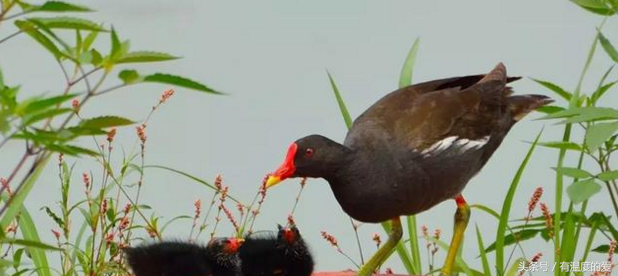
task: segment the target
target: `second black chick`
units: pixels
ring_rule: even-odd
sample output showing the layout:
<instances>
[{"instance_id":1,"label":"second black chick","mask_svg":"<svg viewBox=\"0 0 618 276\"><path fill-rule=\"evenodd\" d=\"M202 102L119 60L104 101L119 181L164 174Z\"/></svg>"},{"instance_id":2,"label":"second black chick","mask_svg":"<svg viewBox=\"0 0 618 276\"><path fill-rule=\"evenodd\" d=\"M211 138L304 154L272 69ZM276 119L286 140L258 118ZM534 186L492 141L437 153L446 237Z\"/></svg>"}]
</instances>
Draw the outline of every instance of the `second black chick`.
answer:
<instances>
[{"instance_id":1,"label":"second black chick","mask_svg":"<svg viewBox=\"0 0 618 276\"><path fill-rule=\"evenodd\" d=\"M237 252L243 241L242 239L228 238L215 238L205 247L191 243L176 241L167 241L124 249L127 256L127 261L133 272L137 276L240 276L240 262Z\"/></svg>"},{"instance_id":2,"label":"second black chick","mask_svg":"<svg viewBox=\"0 0 618 276\"><path fill-rule=\"evenodd\" d=\"M314 261L310 251L307 245L302 238L298 230L295 226L285 228L278 225L279 231L275 236L274 232L264 233L256 233L245 237L245 241L239 252L243 276L309 276L313 272L314 266Z\"/></svg>"}]
</instances>

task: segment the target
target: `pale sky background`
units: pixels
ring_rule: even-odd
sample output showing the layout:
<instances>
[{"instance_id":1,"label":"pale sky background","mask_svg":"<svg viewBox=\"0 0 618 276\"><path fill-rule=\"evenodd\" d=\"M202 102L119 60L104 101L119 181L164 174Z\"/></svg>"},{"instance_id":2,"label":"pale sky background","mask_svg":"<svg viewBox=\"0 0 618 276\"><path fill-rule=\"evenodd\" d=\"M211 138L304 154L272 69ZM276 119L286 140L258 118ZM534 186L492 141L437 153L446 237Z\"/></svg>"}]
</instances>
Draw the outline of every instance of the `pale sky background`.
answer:
<instances>
[{"instance_id":1,"label":"pale sky background","mask_svg":"<svg viewBox=\"0 0 618 276\"><path fill-rule=\"evenodd\" d=\"M352 116L358 115L380 97L396 88L402 63L415 38L421 37L421 44L414 76L416 82L461 75L485 73L502 60L511 74L550 80L571 91L575 86L600 18L564 0L475 1L213 1L108 0L83 2L98 11L85 17L115 26L122 39L131 39L132 50L164 51L184 58L173 62L124 67L135 68L144 73L167 72L191 77L229 95L215 96L182 89L152 118L148 128L147 164L165 165L185 171L210 181L218 174L222 174L233 195L249 203L265 174L278 167L290 142L309 134L321 134L341 142L346 131L325 73L326 68L334 75ZM339 270L353 267L320 237L320 231L325 230L337 237L342 248L358 261L358 252L349 222L324 180L309 180L295 217L299 227L311 246L316 257L318 270ZM469 202L483 204L499 211L510 182L529 145L524 142L529 141L545 126L544 140L558 140L563 127L532 120L541 116L534 113L514 128L482 172L470 182L464 194ZM7 84L21 84L24 95L59 93L64 86L61 72L49 53L23 35L0 45L0 63ZM151 170L146 173L143 201L167 219L182 214L192 215L194 199L201 198L206 205L211 195L210 191L187 179L167 172ZM170 88L164 85L140 85L124 89L97 99L84 109L85 116L115 114L139 120L144 118L163 90ZM524 217L529 197L537 186L543 186L547 190L543 200L553 209L555 150L538 149L524 175L513 205L513 218ZM40 208L54 205L60 194L55 161L49 165L27 202L27 206L40 224L39 232L46 241L52 242L52 222ZM256 229L275 229L276 223L284 223L298 190L298 181L287 181L270 191ZM474 268L480 269L474 226L479 225L487 245L495 239L496 220L483 213L473 211L464 255ZM444 240L450 240L455 203L445 202L418 216L419 225L442 229ZM612 64L600 48L584 84L585 93L595 88L601 75ZM7 176L24 146L13 142L0 151L0 176ZM80 162L75 168L73 197L76 202L82 195L80 178L83 171L101 172L94 162ZM360 233L366 258L375 251L371 236L377 232L386 238L378 225L362 225ZM553 245L537 239L525 243L528 255L543 251L545 261L551 261ZM135 140L134 127L119 129L117 149L131 148ZM550 93L528 79L513 84L516 93ZM589 210L613 213L604 191L590 202ZM181 237L188 235L190 224L186 221L169 229L168 236ZM618 46L617 26L614 18L609 20L603 32ZM603 104L616 106L617 94L610 91ZM396 256L385 265L404 272ZM2 24L0 38L13 32L13 26ZM435 265L441 265L446 252L439 251ZM225 220L222 234L229 233L230 226ZM92 147L92 141L86 138L83 144ZM595 259L604 259L605 255L593 254ZM118 83L112 77L109 86Z\"/></svg>"}]
</instances>

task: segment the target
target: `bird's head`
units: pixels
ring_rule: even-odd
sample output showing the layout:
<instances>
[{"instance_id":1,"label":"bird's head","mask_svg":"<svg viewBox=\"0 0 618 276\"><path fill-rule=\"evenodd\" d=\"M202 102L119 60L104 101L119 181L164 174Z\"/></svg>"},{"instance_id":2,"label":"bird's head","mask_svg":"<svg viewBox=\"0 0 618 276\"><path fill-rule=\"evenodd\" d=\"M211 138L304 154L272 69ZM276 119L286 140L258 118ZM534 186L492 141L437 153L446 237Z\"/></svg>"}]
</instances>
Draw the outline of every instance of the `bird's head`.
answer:
<instances>
[{"instance_id":1,"label":"bird's head","mask_svg":"<svg viewBox=\"0 0 618 276\"><path fill-rule=\"evenodd\" d=\"M283 241L290 245L293 245L298 242L301 241L302 238L298 229L296 226L284 227L280 225L278 225L278 240Z\"/></svg>"},{"instance_id":2,"label":"bird's head","mask_svg":"<svg viewBox=\"0 0 618 276\"><path fill-rule=\"evenodd\" d=\"M244 239L238 238L214 238L209 242L208 247L212 249L217 252L223 252L231 255L237 253L239 249L242 245L244 243Z\"/></svg>"},{"instance_id":3,"label":"bird's head","mask_svg":"<svg viewBox=\"0 0 618 276\"><path fill-rule=\"evenodd\" d=\"M317 135L310 135L296 141L289 146L285 159L278 169L268 177L265 187L269 188L288 178L299 177L325 177L339 168L349 151L346 147L323 136Z\"/></svg>"}]
</instances>

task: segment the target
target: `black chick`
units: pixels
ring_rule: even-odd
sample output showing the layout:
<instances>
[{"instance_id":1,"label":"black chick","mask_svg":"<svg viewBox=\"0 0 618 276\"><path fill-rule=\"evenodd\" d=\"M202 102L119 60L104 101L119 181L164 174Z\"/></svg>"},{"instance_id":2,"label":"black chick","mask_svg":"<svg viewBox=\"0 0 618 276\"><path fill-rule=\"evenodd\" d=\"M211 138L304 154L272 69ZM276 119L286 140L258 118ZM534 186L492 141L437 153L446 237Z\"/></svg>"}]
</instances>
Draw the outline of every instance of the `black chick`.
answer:
<instances>
[{"instance_id":1,"label":"black chick","mask_svg":"<svg viewBox=\"0 0 618 276\"><path fill-rule=\"evenodd\" d=\"M283 228L279 225L279 230L276 236L273 232L251 234L245 238L245 242L240 249L239 254L241 261L241 269L244 276L309 276L313 272L314 264L313 258L307 245L302 238L298 230L295 226Z\"/></svg>"},{"instance_id":2,"label":"black chick","mask_svg":"<svg viewBox=\"0 0 618 276\"><path fill-rule=\"evenodd\" d=\"M128 263L133 272L137 276L205 276L209 275L216 276L240 276L240 261L237 253L239 248L243 241L242 239L228 238L214 238L206 247L190 243L177 241L167 241L125 249Z\"/></svg>"}]
</instances>

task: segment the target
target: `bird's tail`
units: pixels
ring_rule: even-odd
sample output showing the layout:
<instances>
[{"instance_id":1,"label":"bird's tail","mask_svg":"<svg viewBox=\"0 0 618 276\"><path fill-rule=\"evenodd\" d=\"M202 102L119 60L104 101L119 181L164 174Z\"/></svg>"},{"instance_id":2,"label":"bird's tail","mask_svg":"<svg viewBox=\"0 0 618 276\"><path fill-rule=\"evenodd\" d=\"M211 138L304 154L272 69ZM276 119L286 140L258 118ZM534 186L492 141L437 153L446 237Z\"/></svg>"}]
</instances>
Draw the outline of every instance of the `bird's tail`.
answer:
<instances>
[{"instance_id":1,"label":"bird's tail","mask_svg":"<svg viewBox=\"0 0 618 276\"><path fill-rule=\"evenodd\" d=\"M512 117L516 121L520 120L532 111L533 111L554 101L550 98L542 95L519 95L508 97L507 108Z\"/></svg>"}]
</instances>

